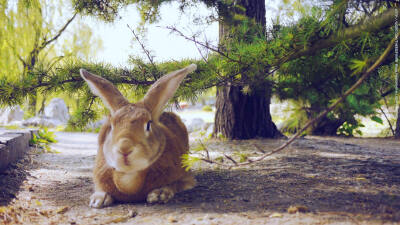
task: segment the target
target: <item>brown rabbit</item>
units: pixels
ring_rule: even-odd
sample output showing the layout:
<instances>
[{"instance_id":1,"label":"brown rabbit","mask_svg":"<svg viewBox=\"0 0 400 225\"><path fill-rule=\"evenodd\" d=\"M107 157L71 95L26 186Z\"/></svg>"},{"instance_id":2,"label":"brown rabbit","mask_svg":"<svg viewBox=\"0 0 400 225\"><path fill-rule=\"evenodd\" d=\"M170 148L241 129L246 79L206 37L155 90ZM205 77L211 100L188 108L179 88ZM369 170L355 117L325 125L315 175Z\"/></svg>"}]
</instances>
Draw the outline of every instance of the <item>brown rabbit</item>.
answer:
<instances>
[{"instance_id":1,"label":"brown rabbit","mask_svg":"<svg viewBox=\"0 0 400 225\"><path fill-rule=\"evenodd\" d=\"M88 84L92 92L100 97L111 113L107 121L100 130L98 142L99 146L94 171L94 177L95 191L90 198L90 207L99 208L112 204L114 200L125 202L146 201L150 203L165 203L173 197L175 193L193 188L197 182L193 176L182 168L180 157L188 151L188 134L186 128L178 116L172 113L163 112L163 107L174 94L185 76L196 69L196 65L192 64L186 68L172 72L162 77L152 85L143 99L136 103L129 103L112 83L83 69L80 70L81 76Z\"/></svg>"}]
</instances>

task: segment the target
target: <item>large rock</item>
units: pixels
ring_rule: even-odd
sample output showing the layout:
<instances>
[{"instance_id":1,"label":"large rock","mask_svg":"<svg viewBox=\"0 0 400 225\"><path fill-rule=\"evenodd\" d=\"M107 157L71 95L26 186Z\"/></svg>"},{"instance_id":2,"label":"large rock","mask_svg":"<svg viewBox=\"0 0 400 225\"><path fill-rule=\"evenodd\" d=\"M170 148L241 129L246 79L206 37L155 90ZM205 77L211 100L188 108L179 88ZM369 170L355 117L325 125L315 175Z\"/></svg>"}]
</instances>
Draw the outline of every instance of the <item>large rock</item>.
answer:
<instances>
[{"instance_id":1,"label":"large rock","mask_svg":"<svg viewBox=\"0 0 400 225\"><path fill-rule=\"evenodd\" d=\"M70 117L68 110L68 108L63 99L59 98L53 98L48 105L48 106L45 107L44 112L44 118L47 118L53 120L57 120L62 124L66 124L68 121Z\"/></svg>"},{"instance_id":2,"label":"large rock","mask_svg":"<svg viewBox=\"0 0 400 225\"><path fill-rule=\"evenodd\" d=\"M66 124L57 119L53 119L48 117L42 116L33 117L23 121L22 124L24 126L43 127L41 126L53 128L59 126L59 125L63 125Z\"/></svg>"},{"instance_id":3,"label":"large rock","mask_svg":"<svg viewBox=\"0 0 400 225\"><path fill-rule=\"evenodd\" d=\"M189 133L199 130L201 130L203 127L205 123L203 119L199 118L196 118L192 119L190 123L186 125L188 132Z\"/></svg>"},{"instance_id":4,"label":"large rock","mask_svg":"<svg viewBox=\"0 0 400 225\"><path fill-rule=\"evenodd\" d=\"M106 117L105 117L100 120L93 122L89 122L86 127L86 129L90 129L94 130L99 128L106 122L108 118Z\"/></svg>"},{"instance_id":5,"label":"large rock","mask_svg":"<svg viewBox=\"0 0 400 225\"><path fill-rule=\"evenodd\" d=\"M0 124L3 125L8 125L15 121L19 121L23 120L24 113L21 109L20 106L16 105L18 106L7 107L2 109L0 109Z\"/></svg>"}]
</instances>

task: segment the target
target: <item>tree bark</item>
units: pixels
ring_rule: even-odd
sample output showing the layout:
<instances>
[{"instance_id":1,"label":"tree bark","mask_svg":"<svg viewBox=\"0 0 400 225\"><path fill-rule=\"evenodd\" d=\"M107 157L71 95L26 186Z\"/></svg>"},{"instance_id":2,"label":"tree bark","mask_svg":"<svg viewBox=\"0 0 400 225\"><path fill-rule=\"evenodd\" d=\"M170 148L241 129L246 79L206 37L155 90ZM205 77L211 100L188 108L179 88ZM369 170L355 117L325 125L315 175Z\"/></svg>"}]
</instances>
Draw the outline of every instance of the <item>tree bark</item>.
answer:
<instances>
[{"instance_id":1,"label":"tree bark","mask_svg":"<svg viewBox=\"0 0 400 225\"><path fill-rule=\"evenodd\" d=\"M283 136L278 130L271 118L270 111L271 87L266 83L263 88L257 88L253 90L248 94L243 93L243 86L231 84L230 83L224 86L218 87L216 98L216 109L214 135L220 133L227 138L232 139L247 139L259 137L268 138L274 138ZM265 0L237 0L236 3L241 5L246 9L245 14L248 17L253 19L265 29ZM219 24L219 30L220 44L227 36L230 26L226 21L221 20Z\"/></svg>"},{"instance_id":2,"label":"tree bark","mask_svg":"<svg viewBox=\"0 0 400 225\"><path fill-rule=\"evenodd\" d=\"M396 126L395 131L395 137L396 139L400 139L400 107L398 107L397 116Z\"/></svg>"},{"instance_id":3,"label":"tree bark","mask_svg":"<svg viewBox=\"0 0 400 225\"><path fill-rule=\"evenodd\" d=\"M226 137L230 139L248 139L258 137L263 137L274 138L283 136L277 129L271 118L269 106L270 104L270 94L267 88L264 90L249 94L243 94L241 86L236 86L229 84L228 85L218 88L217 93L216 107L217 109L215 119L215 130L217 133L221 133Z\"/></svg>"},{"instance_id":4,"label":"tree bark","mask_svg":"<svg viewBox=\"0 0 400 225\"><path fill-rule=\"evenodd\" d=\"M331 120L326 117L323 117L320 121L313 126L312 126L311 130L311 134L313 135L324 136L337 136L337 130L345 121L339 119L335 120Z\"/></svg>"}]
</instances>

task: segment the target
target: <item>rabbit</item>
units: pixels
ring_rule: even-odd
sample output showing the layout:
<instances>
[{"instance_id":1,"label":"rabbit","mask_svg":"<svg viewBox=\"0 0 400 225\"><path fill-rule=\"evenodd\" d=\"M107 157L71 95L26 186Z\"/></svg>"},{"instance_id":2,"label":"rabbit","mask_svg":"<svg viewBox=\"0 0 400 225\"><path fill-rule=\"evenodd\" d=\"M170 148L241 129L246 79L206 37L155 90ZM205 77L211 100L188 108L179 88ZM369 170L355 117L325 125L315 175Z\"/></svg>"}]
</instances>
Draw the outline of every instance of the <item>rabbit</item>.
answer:
<instances>
[{"instance_id":1,"label":"rabbit","mask_svg":"<svg viewBox=\"0 0 400 225\"><path fill-rule=\"evenodd\" d=\"M89 207L100 208L111 205L114 201L123 202L135 202L146 201L150 203L166 203L178 192L191 189L196 185L196 181L192 174L183 168L181 162L181 156L189 151L188 133L186 127L176 114L163 111L164 106L173 95L186 75L192 72L198 68L194 63L186 67L163 76L152 85L142 100L136 103L130 103L111 82L89 72L84 69L80 69L81 76L87 83L93 94L99 96L110 112L107 120L100 130L98 140L99 145L94 168L94 192L90 198Z\"/></svg>"}]
</instances>

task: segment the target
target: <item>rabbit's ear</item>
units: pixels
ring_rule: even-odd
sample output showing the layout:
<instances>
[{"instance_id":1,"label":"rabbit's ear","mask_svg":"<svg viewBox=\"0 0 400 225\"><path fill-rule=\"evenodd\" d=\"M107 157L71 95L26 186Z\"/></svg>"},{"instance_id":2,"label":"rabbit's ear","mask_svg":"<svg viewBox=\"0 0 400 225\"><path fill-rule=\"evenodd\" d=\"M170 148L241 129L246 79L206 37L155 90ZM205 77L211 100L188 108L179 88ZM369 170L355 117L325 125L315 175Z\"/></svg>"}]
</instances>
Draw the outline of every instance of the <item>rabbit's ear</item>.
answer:
<instances>
[{"instance_id":1,"label":"rabbit's ear","mask_svg":"<svg viewBox=\"0 0 400 225\"><path fill-rule=\"evenodd\" d=\"M163 110L164 105L168 102L169 99L173 97L180 84L187 74L191 73L197 68L196 64L192 64L184 68L176 71L175 71L163 76L152 85L146 94L143 100L145 107L151 112L153 120L157 120L161 114Z\"/></svg>"},{"instance_id":2,"label":"rabbit's ear","mask_svg":"<svg viewBox=\"0 0 400 225\"><path fill-rule=\"evenodd\" d=\"M105 105L111 112L112 114L117 110L123 106L129 103L114 85L109 81L103 78L89 72L84 69L80 69L80 73L82 78L87 82L93 94L100 97Z\"/></svg>"}]
</instances>

